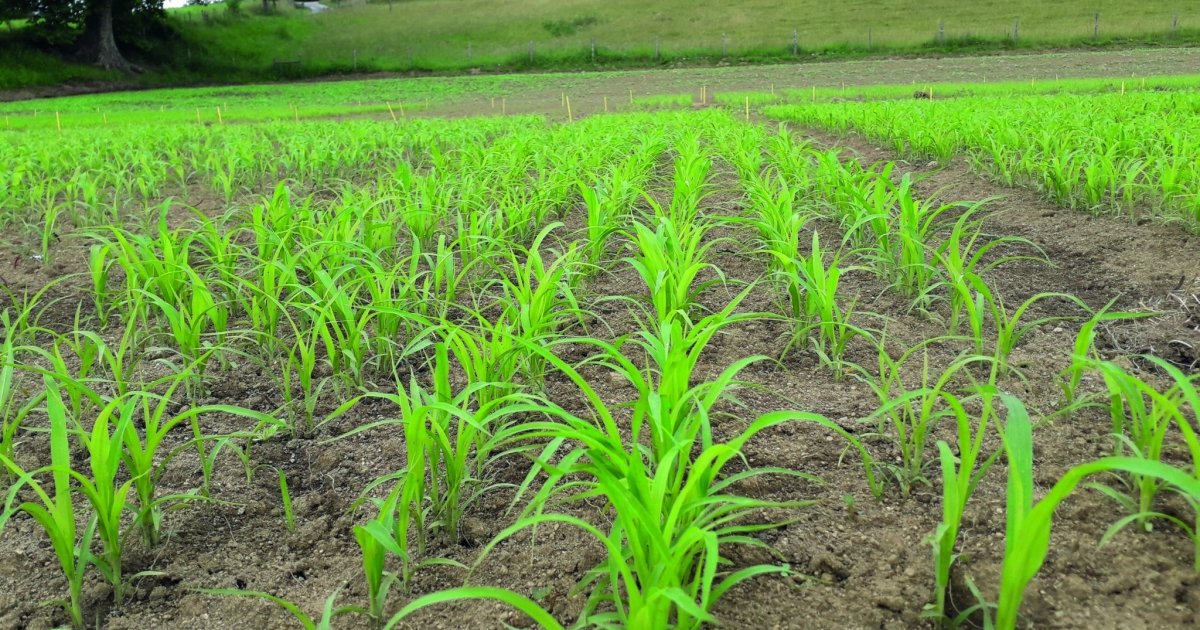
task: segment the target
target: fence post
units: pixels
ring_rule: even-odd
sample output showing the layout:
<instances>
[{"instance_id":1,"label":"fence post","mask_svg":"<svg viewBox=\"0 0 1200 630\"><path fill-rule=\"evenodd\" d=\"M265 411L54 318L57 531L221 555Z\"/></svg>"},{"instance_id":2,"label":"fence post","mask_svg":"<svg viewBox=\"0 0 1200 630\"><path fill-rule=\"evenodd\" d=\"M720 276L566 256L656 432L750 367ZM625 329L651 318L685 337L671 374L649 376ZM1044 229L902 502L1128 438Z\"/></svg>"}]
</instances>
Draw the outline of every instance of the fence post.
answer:
<instances>
[{"instance_id":1,"label":"fence post","mask_svg":"<svg viewBox=\"0 0 1200 630\"><path fill-rule=\"evenodd\" d=\"M660 47L659 40L660 40L659 36L656 36L655 41L655 58L656 60L660 58Z\"/></svg>"},{"instance_id":2,"label":"fence post","mask_svg":"<svg viewBox=\"0 0 1200 630\"><path fill-rule=\"evenodd\" d=\"M798 57L798 30L794 28L793 33L793 55Z\"/></svg>"},{"instance_id":3,"label":"fence post","mask_svg":"<svg viewBox=\"0 0 1200 630\"><path fill-rule=\"evenodd\" d=\"M1179 10L1177 9L1175 13L1172 29L1172 38L1176 37L1177 30L1179 18Z\"/></svg>"},{"instance_id":4,"label":"fence post","mask_svg":"<svg viewBox=\"0 0 1200 630\"><path fill-rule=\"evenodd\" d=\"M868 24L868 51L872 51L872 29L870 24Z\"/></svg>"},{"instance_id":5,"label":"fence post","mask_svg":"<svg viewBox=\"0 0 1200 630\"><path fill-rule=\"evenodd\" d=\"M534 42L530 39L529 46L529 56L531 65L534 61Z\"/></svg>"},{"instance_id":6,"label":"fence post","mask_svg":"<svg viewBox=\"0 0 1200 630\"><path fill-rule=\"evenodd\" d=\"M726 34L722 32L722 60L727 56L727 41Z\"/></svg>"},{"instance_id":7,"label":"fence post","mask_svg":"<svg viewBox=\"0 0 1200 630\"><path fill-rule=\"evenodd\" d=\"M595 61L595 40L593 37L591 40L591 57L592 61Z\"/></svg>"},{"instance_id":8,"label":"fence post","mask_svg":"<svg viewBox=\"0 0 1200 630\"><path fill-rule=\"evenodd\" d=\"M939 36L938 34L939 41L939 45L944 45L944 21L939 21Z\"/></svg>"},{"instance_id":9,"label":"fence post","mask_svg":"<svg viewBox=\"0 0 1200 630\"><path fill-rule=\"evenodd\" d=\"M1013 35L1014 33L1013 39L1015 45L1019 42L1019 17L1014 19L1014 28Z\"/></svg>"},{"instance_id":10,"label":"fence post","mask_svg":"<svg viewBox=\"0 0 1200 630\"><path fill-rule=\"evenodd\" d=\"M1100 13L1096 13L1095 16L1094 30L1093 41L1098 41L1098 32L1100 20Z\"/></svg>"}]
</instances>

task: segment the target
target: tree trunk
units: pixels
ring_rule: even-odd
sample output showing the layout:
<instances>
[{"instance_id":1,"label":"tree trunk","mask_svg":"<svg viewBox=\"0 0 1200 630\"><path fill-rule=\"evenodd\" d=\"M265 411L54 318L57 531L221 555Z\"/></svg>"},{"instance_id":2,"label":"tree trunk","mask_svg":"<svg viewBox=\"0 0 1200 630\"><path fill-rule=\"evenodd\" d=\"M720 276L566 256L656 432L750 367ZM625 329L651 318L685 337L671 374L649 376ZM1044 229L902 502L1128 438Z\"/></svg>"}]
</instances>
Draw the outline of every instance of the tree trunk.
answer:
<instances>
[{"instance_id":1,"label":"tree trunk","mask_svg":"<svg viewBox=\"0 0 1200 630\"><path fill-rule=\"evenodd\" d=\"M269 0L263 0L262 5L263 3L263 13L266 14L270 12L270 9L268 5Z\"/></svg>"},{"instance_id":2,"label":"tree trunk","mask_svg":"<svg viewBox=\"0 0 1200 630\"><path fill-rule=\"evenodd\" d=\"M115 70L125 73L139 72L141 69L127 61L121 54L116 44L113 31L113 0L94 0L93 10L89 12L85 20L85 29L82 46L82 55L86 60L94 62L96 66L109 70Z\"/></svg>"}]
</instances>

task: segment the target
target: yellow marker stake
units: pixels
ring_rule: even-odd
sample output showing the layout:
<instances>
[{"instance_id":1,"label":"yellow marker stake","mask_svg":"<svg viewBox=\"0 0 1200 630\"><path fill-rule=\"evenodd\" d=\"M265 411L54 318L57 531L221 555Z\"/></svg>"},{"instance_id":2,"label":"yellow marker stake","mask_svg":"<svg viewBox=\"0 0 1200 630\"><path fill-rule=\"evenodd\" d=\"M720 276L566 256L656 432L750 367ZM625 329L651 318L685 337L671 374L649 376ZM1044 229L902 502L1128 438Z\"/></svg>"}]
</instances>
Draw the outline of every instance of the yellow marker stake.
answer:
<instances>
[{"instance_id":1,"label":"yellow marker stake","mask_svg":"<svg viewBox=\"0 0 1200 630\"><path fill-rule=\"evenodd\" d=\"M630 104L634 104L632 103L634 102L632 89L630 89L629 92Z\"/></svg>"},{"instance_id":2,"label":"yellow marker stake","mask_svg":"<svg viewBox=\"0 0 1200 630\"><path fill-rule=\"evenodd\" d=\"M388 101L387 106L390 114L393 119L394 123L398 124L398 120L393 109L392 108L389 101Z\"/></svg>"},{"instance_id":3,"label":"yellow marker stake","mask_svg":"<svg viewBox=\"0 0 1200 630\"><path fill-rule=\"evenodd\" d=\"M608 101L606 95L604 98L604 109L605 113L608 113Z\"/></svg>"},{"instance_id":4,"label":"yellow marker stake","mask_svg":"<svg viewBox=\"0 0 1200 630\"><path fill-rule=\"evenodd\" d=\"M560 106L562 107L566 107L566 100L565 93L560 93Z\"/></svg>"},{"instance_id":5,"label":"yellow marker stake","mask_svg":"<svg viewBox=\"0 0 1200 630\"><path fill-rule=\"evenodd\" d=\"M221 113L221 109L222 108L218 107L216 109L218 117L218 120L219 124L223 124L223 118Z\"/></svg>"},{"instance_id":6,"label":"yellow marker stake","mask_svg":"<svg viewBox=\"0 0 1200 630\"><path fill-rule=\"evenodd\" d=\"M502 98L502 115L506 115L506 98Z\"/></svg>"},{"instance_id":7,"label":"yellow marker stake","mask_svg":"<svg viewBox=\"0 0 1200 630\"><path fill-rule=\"evenodd\" d=\"M58 131L61 135L62 130L60 116L58 111L55 112L56 119L56 123Z\"/></svg>"},{"instance_id":8,"label":"yellow marker stake","mask_svg":"<svg viewBox=\"0 0 1200 630\"><path fill-rule=\"evenodd\" d=\"M491 99L491 108L494 109L495 105L495 100L493 96Z\"/></svg>"},{"instance_id":9,"label":"yellow marker stake","mask_svg":"<svg viewBox=\"0 0 1200 630\"><path fill-rule=\"evenodd\" d=\"M105 112L103 115L102 113L104 125L107 125L107 116Z\"/></svg>"},{"instance_id":10,"label":"yellow marker stake","mask_svg":"<svg viewBox=\"0 0 1200 630\"><path fill-rule=\"evenodd\" d=\"M198 124L202 124L199 108L197 108L196 111L196 115Z\"/></svg>"},{"instance_id":11,"label":"yellow marker stake","mask_svg":"<svg viewBox=\"0 0 1200 630\"><path fill-rule=\"evenodd\" d=\"M812 102L816 103L815 102L815 85L813 85L812 88Z\"/></svg>"},{"instance_id":12,"label":"yellow marker stake","mask_svg":"<svg viewBox=\"0 0 1200 630\"><path fill-rule=\"evenodd\" d=\"M1121 83L1121 95L1123 96L1125 92L1125 83L1123 80Z\"/></svg>"},{"instance_id":13,"label":"yellow marker stake","mask_svg":"<svg viewBox=\"0 0 1200 630\"><path fill-rule=\"evenodd\" d=\"M771 95L774 96L775 94L774 86L772 83L770 87Z\"/></svg>"},{"instance_id":14,"label":"yellow marker stake","mask_svg":"<svg viewBox=\"0 0 1200 630\"><path fill-rule=\"evenodd\" d=\"M750 118L749 97L748 99L748 95L745 99L745 111L746 121L749 122Z\"/></svg>"},{"instance_id":15,"label":"yellow marker stake","mask_svg":"<svg viewBox=\"0 0 1200 630\"><path fill-rule=\"evenodd\" d=\"M934 99L934 93L932 85L929 89L929 98L932 102Z\"/></svg>"},{"instance_id":16,"label":"yellow marker stake","mask_svg":"<svg viewBox=\"0 0 1200 630\"><path fill-rule=\"evenodd\" d=\"M406 117L405 114L402 101L398 103L399 108L401 117L402 118Z\"/></svg>"},{"instance_id":17,"label":"yellow marker stake","mask_svg":"<svg viewBox=\"0 0 1200 630\"><path fill-rule=\"evenodd\" d=\"M295 122L299 122L298 109L299 108L293 105L292 107L294 112L295 120Z\"/></svg>"},{"instance_id":18,"label":"yellow marker stake","mask_svg":"<svg viewBox=\"0 0 1200 630\"><path fill-rule=\"evenodd\" d=\"M9 128L10 128L9 117L7 114L5 117L6 125L6 129Z\"/></svg>"},{"instance_id":19,"label":"yellow marker stake","mask_svg":"<svg viewBox=\"0 0 1200 630\"><path fill-rule=\"evenodd\" d=\"M564 96L564 100L568 115L568 122L573 122L573 120L570 103L569 97Z\"/></svg>"}]
</instances>

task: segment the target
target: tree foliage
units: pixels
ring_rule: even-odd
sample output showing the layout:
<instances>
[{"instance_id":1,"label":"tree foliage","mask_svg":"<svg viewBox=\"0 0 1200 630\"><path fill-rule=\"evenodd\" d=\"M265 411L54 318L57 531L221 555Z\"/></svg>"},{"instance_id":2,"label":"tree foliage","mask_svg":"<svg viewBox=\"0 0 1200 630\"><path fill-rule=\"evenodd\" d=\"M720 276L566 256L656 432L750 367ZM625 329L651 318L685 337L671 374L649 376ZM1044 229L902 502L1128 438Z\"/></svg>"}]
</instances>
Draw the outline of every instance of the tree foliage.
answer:
<instances>
[{"instance_id":1,"label":"tree foliage","mask_svg":"<svg viewBox=\"0 0 1200 630\"><path fill-rule=\"evenodd\" d=\"M76 43L84 33L88 19L105 6L103 0L0 0L0 20L28 19L32 35L47 43L56 46L70 45ZM161 23L164 13L162 0L112 0L113 24L114 34L118 42L140 48L146 48L146 37L152 26Z\"/></svg>"}]
</instances>

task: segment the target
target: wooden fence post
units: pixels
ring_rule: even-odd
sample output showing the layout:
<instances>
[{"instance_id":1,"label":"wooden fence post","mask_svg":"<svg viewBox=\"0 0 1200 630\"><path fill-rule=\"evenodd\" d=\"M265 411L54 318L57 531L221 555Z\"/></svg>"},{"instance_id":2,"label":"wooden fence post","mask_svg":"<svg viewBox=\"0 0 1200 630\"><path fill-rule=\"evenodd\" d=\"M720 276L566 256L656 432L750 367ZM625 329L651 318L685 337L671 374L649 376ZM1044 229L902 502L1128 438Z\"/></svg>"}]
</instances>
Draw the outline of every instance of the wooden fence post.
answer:
<instances>
[{"instance_id":1,"label":"wooden fence post","mask_svg":"<svg viewBox=\"0 0 1200 630\"><path fill-rule=\"evenodd\" d=\"M1093 41L1098 41L1098 32L1100 20L1100 14L1096 12L1095 17Z\"/></svg>"},{"instance_id":2,"label":"wooden fence post","mask_svg":"<svg viewBox=\"0 0 1200 630\"><path fill-rule=\"evenodd\" d=\"M945 40L944 35L944 21L939 21L939 33L938 37L939 41L939 45L944 45Z\"/></svg>"},{"instance_id":3,"label":"wooden fence post","mask_svg":"<svg viewBox=\"0 0 1200 630\"><path fill-rule=\"evenodd\" d=\"M1014 24L1013 39L1015 45L1019 42L1019 17L1014 19Z\"/></svg>"},{"instance_id":4,"label":"wooden fence post","mask_svg":"<svg viewBox=\"0 0 1200 630\"><path fill-rule=\"evenodd\" d=\"M727 41L726 34L722 32L722 60L727 56Z\"/></svg>"},{"instance_id":5,"label":"wooden fence post","mask_svg":"<svg viewBox=\"0 0 1200 630\"><path fill-rule=\"evenodd\" d=\"M798 30L794 28L793 33L793 55L798 57Z\"/></svg>"},{"instance_id":6,"label":"wooden fence post","mask_svg":"<svg viewBox=\"0 0 1200 630\"><path fill-rule=\"evenodd\" d=\"M531 65L534 61L534 42L530 39L529 46L529 57Z\"/></svg>"}]
</instances>

